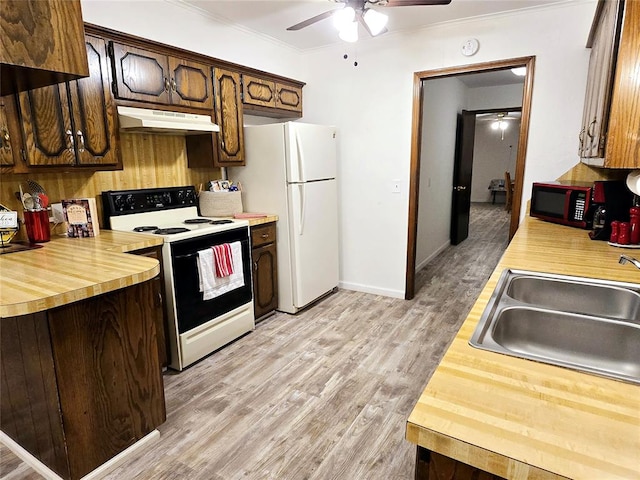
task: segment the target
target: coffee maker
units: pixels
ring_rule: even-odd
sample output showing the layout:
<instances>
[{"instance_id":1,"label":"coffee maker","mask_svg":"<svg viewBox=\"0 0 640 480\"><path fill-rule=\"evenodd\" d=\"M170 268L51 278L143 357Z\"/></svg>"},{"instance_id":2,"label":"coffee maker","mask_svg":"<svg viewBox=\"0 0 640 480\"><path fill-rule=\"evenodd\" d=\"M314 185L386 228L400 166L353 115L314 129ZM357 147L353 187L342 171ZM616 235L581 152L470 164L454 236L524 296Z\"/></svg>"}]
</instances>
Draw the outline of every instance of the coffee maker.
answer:
<instances>
[{"instance_id":1,"label":"coffee maker","mask_svg":"<svg viewBox=\"0 0 640 480\"><path fill-rule=\"evenodd\" d=\"M629 211L633 204L634 195L627 187L625 181L616 181L595 181L592 190L592 229L589 233L589 237L593 240L609 240L611 233L611 222L615 221L628 222L630 217Z\"/></svg>"}]
</instances>

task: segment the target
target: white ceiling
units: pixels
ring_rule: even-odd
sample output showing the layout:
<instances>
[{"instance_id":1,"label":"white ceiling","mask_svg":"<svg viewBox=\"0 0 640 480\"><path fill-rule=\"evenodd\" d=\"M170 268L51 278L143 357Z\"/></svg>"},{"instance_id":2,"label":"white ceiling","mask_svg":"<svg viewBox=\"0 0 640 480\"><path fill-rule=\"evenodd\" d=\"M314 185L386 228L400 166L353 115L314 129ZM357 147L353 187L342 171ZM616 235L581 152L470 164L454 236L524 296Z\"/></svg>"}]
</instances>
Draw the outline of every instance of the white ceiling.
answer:
<instances>
[{"instance_id":1,"label":"white ceiling","mask_svg":"<svg viewBox=\"0 0 640 480\"><path fill-rule=\"evenodd\" d=\"M341 42L329 18L297 31L287 31L286 28L323 12L343 7L337 0L171 0L201 11L204 15L208 15L220 22L233 25L259 35L266 36L300 50L305 50ZM447 5L390 7L374 7L389 16L388 29L390 33L420 28L436 24L527 9L544 7L557 3L566 3L572 0L453 0ZM368 34L359 26L360 39Z\"/></svg>"}]
</instances>

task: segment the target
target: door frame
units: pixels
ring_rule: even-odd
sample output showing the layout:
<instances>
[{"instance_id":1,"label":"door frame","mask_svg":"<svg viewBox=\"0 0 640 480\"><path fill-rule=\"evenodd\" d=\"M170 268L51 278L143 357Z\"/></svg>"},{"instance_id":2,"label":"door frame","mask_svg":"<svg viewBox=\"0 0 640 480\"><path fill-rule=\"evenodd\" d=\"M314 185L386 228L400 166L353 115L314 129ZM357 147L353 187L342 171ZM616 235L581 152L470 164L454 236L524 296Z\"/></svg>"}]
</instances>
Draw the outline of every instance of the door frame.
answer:
<instances>
[{"instance_id":1,"label":"door frame","mask_svg":"<svg viewBox=\"0 0 640 480\"><path fill-rule=\"evenodd\" d=\"M423 71L414 73L410 171L408 221L405 299L413 299L415 292L415 271L419 188L422 126L423 121L422 114L423 96L422 81L430 79L450 77L462 74L480 73L519 67L526 67L526 74L524 78L522 104L522 112L514 182L514 188L509 233L509 242L518 228L521 207L522 191L527 149L535 62L535 56L527 56L509 59Z\"/></svg>"}]
</instances>

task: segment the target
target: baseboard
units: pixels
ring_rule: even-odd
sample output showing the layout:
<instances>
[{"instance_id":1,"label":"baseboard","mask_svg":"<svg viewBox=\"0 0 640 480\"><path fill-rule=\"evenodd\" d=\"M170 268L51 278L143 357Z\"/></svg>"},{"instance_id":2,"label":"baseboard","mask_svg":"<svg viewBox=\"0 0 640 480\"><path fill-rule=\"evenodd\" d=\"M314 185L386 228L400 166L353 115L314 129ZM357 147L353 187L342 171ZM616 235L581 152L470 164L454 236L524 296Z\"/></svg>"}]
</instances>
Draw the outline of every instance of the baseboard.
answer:
<instances>
[{"instance_id":1,"label":"baseboard","mask_svg":"<svg viewBox=\"0 0 640 480\"><path fill-rule=\"evenodd\" d=\"M83 480L97 480L103 477L118 466L131 457L139 455L140 450L159 440L160 434L157 429L151 432L144 437L97 468L80 479ZM2 443L18 457L47 480L62 480L62 478L53 471L2 431L0 431L0 442Z\"/></svg>"},{"instance_id":2,"label":"baseboard","mask_svg":"<svg viewBox=\"0 0 640 480\"><path fill-rule=\"evenodd\" d=\"M419 271L447 248L451 245L450 240L449 240L442 245L433 253L419 264L417 266L416 264L415 272Z\"/></svg>"},{"instance_id":3,"label":"baseboard","mask_svg":"<svg viewBox=\"0 0 640 480\"><path fill-rule=\"evenodd\" d=\"M404 299L405 297L405 293L404 291L380 288L369 285L365 285L361 284L346 282L340 282L339 287L344 289L385 296L388 297Z\"/></svg>"}]
</instances>

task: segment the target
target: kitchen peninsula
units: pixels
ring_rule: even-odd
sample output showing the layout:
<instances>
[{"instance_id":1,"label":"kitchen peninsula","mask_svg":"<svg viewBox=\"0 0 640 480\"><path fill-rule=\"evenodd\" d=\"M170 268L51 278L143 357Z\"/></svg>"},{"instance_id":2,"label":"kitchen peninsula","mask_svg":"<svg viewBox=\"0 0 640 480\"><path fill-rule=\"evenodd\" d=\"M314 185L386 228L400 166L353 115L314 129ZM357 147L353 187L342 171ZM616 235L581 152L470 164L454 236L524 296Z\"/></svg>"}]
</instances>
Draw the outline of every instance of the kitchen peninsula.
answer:
<instances>
[{"instance_id":1,"label":"kitchen peninsula","mask_svg":"<svg viewBox=\"0 0 640 480\"><path fill-rule=\"evenodd\" d=\"M442 468L450 472L456 469L457 478L470 478L480 470L502 478L523 479L625 479L640 478L640 386L571 370L473 348L468 343L503 270L508 268L606 279L616 281L640 283L640 271L630 266L618 265L619 254L627 252L601 241L590 241L585 231L548 223L528 217L522 224L422 394L407 422L406 439L417 444L416 479L429 478Z\"/></svg>"},{"instance_id":2,"label":"kitchen peninsula","mask_svg":"<svg viewBox=\"0 0 640 480\"><path fill-rule=\"evenodd\" d=\"M0 418L3 441L14 447L19 446L48 469L65 479L79 479L123 452L130 453L143 444L158 437L157 427L166 420L163 385L157 349L156 326L161 310L158 281L159 263L156 259L125 253L157 246L162 239L121 232L104 231L96 238L56 238L37 249L0 255L0 289L2 389Z\"/></svg>"}]
</instances>

